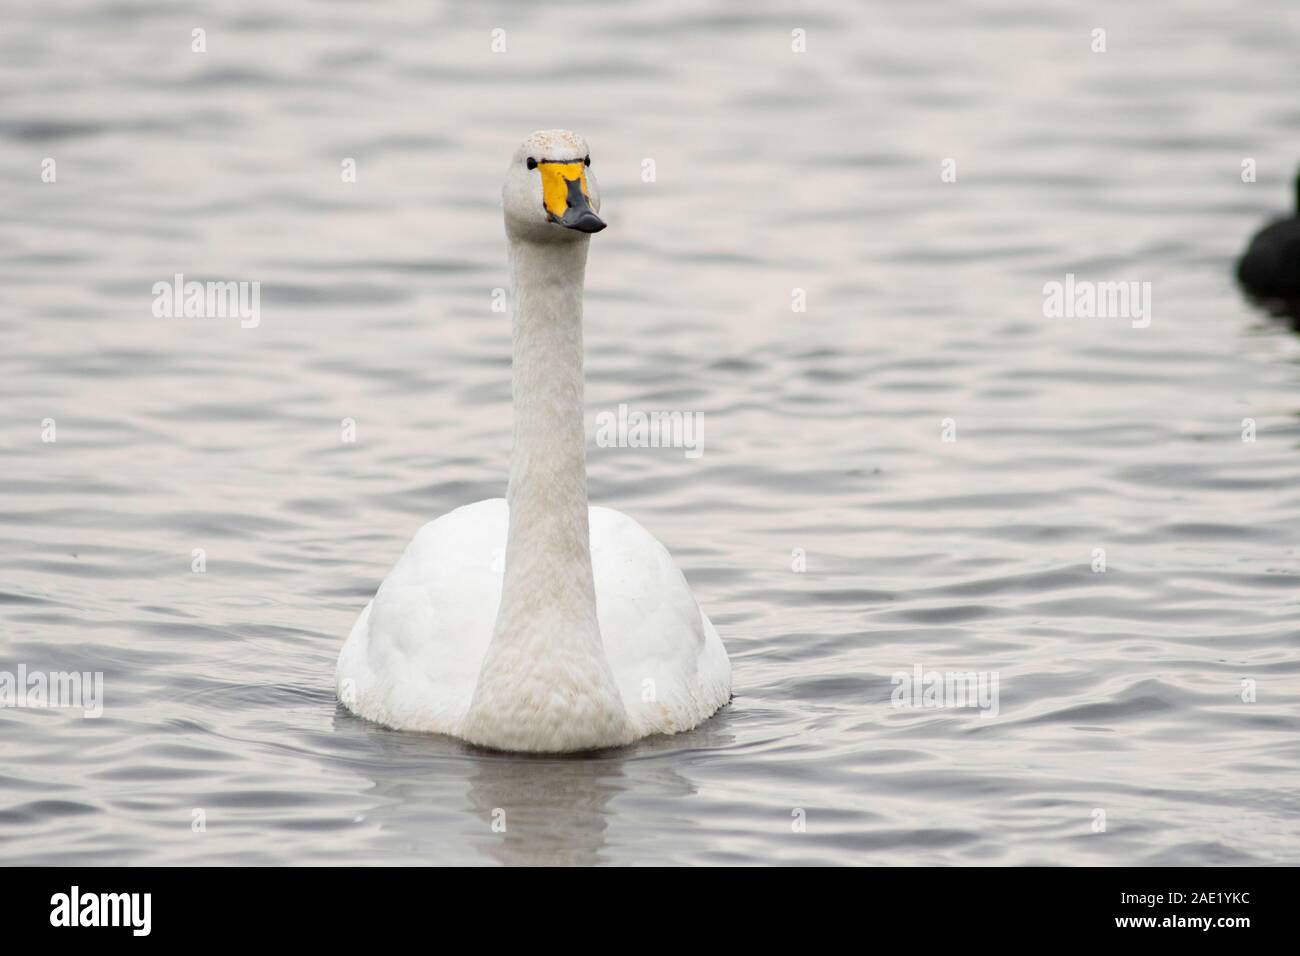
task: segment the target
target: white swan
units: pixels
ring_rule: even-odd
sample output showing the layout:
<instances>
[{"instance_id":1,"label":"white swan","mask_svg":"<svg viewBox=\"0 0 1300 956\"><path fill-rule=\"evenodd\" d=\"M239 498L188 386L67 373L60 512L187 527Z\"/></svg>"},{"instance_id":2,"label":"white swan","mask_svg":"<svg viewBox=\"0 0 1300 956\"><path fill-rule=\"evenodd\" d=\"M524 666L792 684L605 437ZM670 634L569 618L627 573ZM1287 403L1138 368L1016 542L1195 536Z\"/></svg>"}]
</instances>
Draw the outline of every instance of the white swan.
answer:
<instances>
[{"instance_id":1,"label":"white swan","mask_svg":"<svg viewBox=\"0 0 1300 956\"><path fill-rule=\"evenodd\" d=\"M572 132L557 130L532 133L511 161L502 195L513 282L513 443L507 498L482 501L458 509L422 527L362 613L339 654L336 676L338 697L354 714L395 728L449 734L481 746L510 751L563 752L622 745L647 735L689 730L717 711L730 698L730 664L720 639L664 547L630 517L587 504L583 412L582 301L589 234L604 229L587 144Z\"/></svg>"}]
</instances>

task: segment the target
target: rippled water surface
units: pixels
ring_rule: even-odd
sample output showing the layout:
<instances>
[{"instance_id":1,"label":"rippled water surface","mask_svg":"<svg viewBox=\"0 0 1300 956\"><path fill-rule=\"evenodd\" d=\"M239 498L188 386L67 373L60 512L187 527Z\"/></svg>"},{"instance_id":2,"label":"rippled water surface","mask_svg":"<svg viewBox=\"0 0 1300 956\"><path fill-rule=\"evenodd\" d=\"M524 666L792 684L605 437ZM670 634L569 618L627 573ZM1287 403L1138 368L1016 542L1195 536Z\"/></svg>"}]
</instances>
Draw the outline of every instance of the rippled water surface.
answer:
<instances>
[{"instance_id":1,"label":"rippled water surface","mask_svg":"<svg viewBox=\"0 0 1300 956\"><path fill-rule=\"evenodd\" d=\"M0 669L103 671L104 716L35 709L0 710L0 859L10 863L1300 863L1300 338L1244 301L1231 280L1232 259L1262 220L1287 206L1300 149L1300 14L1287 2L1057 5L768 3L478 4L55 2L5 5L0 47ZM593 238L587 294L588 425L617 405L704 413L705 452L588 447L592 500L632 513L669 547L722 634L734 664L735 701L697 731L586 758L516 759L364 723L334 702L333 661L357 614L420 524L462 503L503 494L509 451L509 324L491 298L507 281L498 194L507 160L526 132L551 125L579 129L590 141L611 228ZM261 281L261 321L155 318L152 285L179 272L192 279ZM1044 318L1043 285L1065 278L1151 282L1153 320ZM1000 712L893 708L892 675L915 668L995 673ZM191 52L193 28L206 29L207 53Z\"/></svg>"}]
</instances>

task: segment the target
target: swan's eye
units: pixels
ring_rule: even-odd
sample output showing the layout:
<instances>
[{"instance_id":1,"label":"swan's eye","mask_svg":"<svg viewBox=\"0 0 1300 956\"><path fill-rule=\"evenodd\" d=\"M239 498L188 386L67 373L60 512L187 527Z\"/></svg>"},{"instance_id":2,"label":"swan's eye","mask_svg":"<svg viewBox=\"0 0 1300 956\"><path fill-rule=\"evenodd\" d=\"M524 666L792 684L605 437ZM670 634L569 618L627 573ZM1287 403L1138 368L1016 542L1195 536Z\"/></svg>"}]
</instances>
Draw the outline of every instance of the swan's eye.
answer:
<instances>
[{"instance_id":1,"label":"swan's eye","mask_svg":"<svg viewBox=\"0 0 1300 956\"><path fill-rule=\"evenodd\" d=\"M584 158L584 164L586 167L590 167L591 163L590 155Z\"/></svg>"},{"instance_id":2,"label":"swan's eye","mask_svg":"<svg viewBox=\"0 0 1300 956\"><path fill-rule=\"evenodd\" d=\"M526 165L529 170L536 169L538 164L534 158L530 157L526 159Z\"/></svg>"}]
</instances>

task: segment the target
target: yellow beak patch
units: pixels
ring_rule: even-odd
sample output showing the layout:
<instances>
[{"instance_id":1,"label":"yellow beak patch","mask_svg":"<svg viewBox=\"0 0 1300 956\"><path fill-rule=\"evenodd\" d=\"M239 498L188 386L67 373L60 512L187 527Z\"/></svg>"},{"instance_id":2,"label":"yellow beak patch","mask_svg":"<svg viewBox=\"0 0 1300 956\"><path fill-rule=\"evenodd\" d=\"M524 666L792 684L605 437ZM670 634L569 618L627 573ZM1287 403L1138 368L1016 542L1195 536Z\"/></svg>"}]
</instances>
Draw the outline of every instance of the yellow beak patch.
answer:
<instances>
[{"instance_id":1,"label":"yellow beak patch","mask_svg":"<svg viewBox=\"0 0 1300 956\"><path fill-rule=\"evenodd\" d=\"M555 163L549 162L539 163L537 167L542 179L544 208L558 219L563 217L567 210L568 183L575 180L579 182L583 195L590 199L585 176L585 164L580 160L569 163Z\"/></svg>"}]
</instances>

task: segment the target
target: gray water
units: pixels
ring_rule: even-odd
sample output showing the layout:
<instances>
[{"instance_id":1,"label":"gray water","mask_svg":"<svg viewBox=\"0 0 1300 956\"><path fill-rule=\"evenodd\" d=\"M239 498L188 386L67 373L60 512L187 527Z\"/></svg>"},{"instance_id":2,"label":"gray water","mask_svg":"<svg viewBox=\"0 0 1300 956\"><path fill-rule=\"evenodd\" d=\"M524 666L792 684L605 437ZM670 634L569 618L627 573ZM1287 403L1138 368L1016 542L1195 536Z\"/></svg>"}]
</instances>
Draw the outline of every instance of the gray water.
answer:
<instances>
[{"instance_id":1,"label":"gray water","mask_svg":"<svg viewBox=\"0 0 1300 956\"><path fill-rule=\"evenodd\" d=\"M1300 863L1300 339L1235 289L1231 261L1260 222L1288 206L1300 147L1300 15L1291 3L1057 4L812 4L665 2L509 6L415 3L4 2L0 42L0 670L103 672L103 716L34 707L0 710L0 859L7 863L550 863L1163 864ZM503 494L509 451L509 329L492 296L507 283L498 195L507 159L530 129L573 127L590 140L610 227L592 240L586 309L591 499L630 512L669 547L722 634L734 665L734 702L696 731L587 757L534 759L485 754L448 739L389 731L351 716L333 698L333 661L357 614L421 523L463 503ZM261 282L260 320L154 317L152 285L178 274L197 280ZM618 406L703 414L705 452L597 446L596 418ZM1044 316L1044 284L1076 280L1150 282L1150 320ZM917 668L997 676L999 709L894 707L894 675Z\"/></svg>"}]
</instances>

